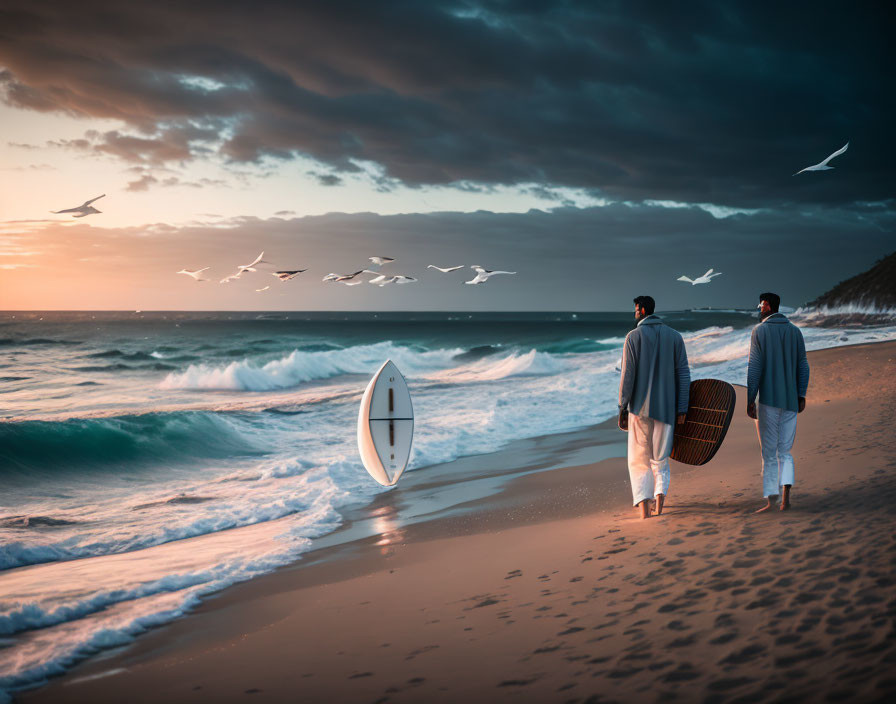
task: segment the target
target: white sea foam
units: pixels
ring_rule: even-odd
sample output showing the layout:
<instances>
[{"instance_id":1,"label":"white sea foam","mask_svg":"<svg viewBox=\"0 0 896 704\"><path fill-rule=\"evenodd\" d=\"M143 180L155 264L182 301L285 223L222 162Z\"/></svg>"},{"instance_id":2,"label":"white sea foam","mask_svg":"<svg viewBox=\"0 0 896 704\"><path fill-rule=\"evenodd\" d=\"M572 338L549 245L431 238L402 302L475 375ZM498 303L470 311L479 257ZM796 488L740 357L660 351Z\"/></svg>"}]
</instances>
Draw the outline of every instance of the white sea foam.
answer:
<instances>
[{"instance_id":1,"label":"white sea foam","mask_svg":"<svg viewBox=\"0 0 896 704\"><path fill-rule=\"evenodd\" d=\"M456 384L499 380L514 376L547 375L560 373L564 366L564 361L557 356L532 349L525 353L514 353L499 359L489 357L469 364L425 374L423 378L436 382Z\"/></svg>"},{"instance_id":2,"label":"white sea foam","mask_svg":"<svg viewBox=\"0 0 896 704\"><path fill-rule=\"evenodd\" d=\"M896 318L896 308L892 307L880 307L873 303L869 302L855 302L855 303L832 306L810 307L812 306L800 307L790 317L801 318L850 315L887 316Z\"/></svg>"},{"instance_id":3,"label":"white sea foam","mask_svg":"<svg viewBox=\"0 0 896 704\"><path fill-rule=\"evenodd\" d=\"M122 645L149 627L174 619L196 604L200 596L263 573L296 559L314 537L336 527L339 519L330 506L329 497L323 496L303 514L188 540L178 541L140 551L89 558L76 562L53 563L5 574L0 626L5 634L26 631L14 639L0 660L0 697L4 690L35 683L61 672L78 660L99 649Z\"/></svg>"},{"instance_id":4,"label":"white sea foam","mask_svg":"<svg viewBox=\"0 0 896 704\"><path fill-rule=\"evenodd\" d=\"M294 350L287 355L259 365L248 359L217 367L204 364L190 365L184 372L172 372L159 384L162 389L215 389L249 391L265 391L293 387L308 381L325 379L343 374L371 374L387 359L392 359L407 376L444 366L457 354L462 353L461 349L426 351L419 351L387 342L370 345L361 345L344 349L320 351L306 351Z\"/></svg>"}]
</instances>

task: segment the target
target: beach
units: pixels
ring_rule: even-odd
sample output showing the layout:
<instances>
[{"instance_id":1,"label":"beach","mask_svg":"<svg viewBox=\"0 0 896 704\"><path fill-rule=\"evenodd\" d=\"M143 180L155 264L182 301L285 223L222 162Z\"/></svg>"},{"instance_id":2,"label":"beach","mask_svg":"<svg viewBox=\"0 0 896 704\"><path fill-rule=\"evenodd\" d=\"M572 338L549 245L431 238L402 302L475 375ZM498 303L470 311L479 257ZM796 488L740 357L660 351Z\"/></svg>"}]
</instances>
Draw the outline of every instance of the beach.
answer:
<instances>
[{"instance_id":1,"label":"beach","mask_svg":"<svg viewBox=\"0 0 896 704\"><path fill-rule=\"evenodd\" d=\"M710 465L693 468L674 463L665 514L641 522L632 509L624 457L520 474L496 494L427 521L406 525L390 518L397 491L379 496L366 510L382 529L374 536L318 548L293 565L223 590L182 618L144 634L131 644L89 659L40 688L15 694L17 702L264 701L410 702L498 701L629 702L889 701L896 692L894 610L896 466L896 343L879 343L809 352L812 369L807 411L800 415L794 454L797 471L792 510L754 514L762 504L756 425L745 416L744 389L739 387L737 411L725 443ZM501 452L476 459L501 464Z\"/></svg>"}]
</instances>

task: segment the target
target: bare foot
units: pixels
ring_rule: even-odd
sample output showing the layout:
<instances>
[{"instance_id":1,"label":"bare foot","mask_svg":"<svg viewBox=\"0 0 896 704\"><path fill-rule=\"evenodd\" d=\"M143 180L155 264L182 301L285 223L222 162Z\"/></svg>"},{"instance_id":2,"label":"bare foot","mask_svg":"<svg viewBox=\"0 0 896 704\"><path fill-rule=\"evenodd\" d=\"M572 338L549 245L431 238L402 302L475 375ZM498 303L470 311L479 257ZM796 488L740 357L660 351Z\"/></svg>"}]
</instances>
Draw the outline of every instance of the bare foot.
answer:
<instances>
[{"instance_id":1,"label":"bare foot","mask_svg":"<svg viewBox=\"0 0 896 704\"><path fill-rule=\"evenodd\" d=\"M755 513L761 513L769 511L774 508L776 496L770 496L767 500L767 505L755 511Z\"/></svg>"},{"instance_id":2,"label":"bare foot","mask_svg":"<svg viewBox=\"0 0 896 704\"><path fill-rule=\"evenodd\" d=\"M656 515L661 515L663 510L664 502L664 494L656 494Z\"/></svg>"},{"instance_id":3,"label":"bare foot","mask_svg":"<svg viewBox=\"0 0 896 704\"><path fill-rule=\"evenodd\" d=\"M650 500L644 500L638 504L640 511L640 516L642 520L649 518L651 513L650 504Z\"/></svg>"},{"instance_id":4,"label":"bare foot","mask_svg":"<svg viewBox=\"0 0 896 704\"><path fill-rule=\"evenodd\" d=\"M783 511L790 509L791 505L790 500L790 493L791 485L784 485L783 489L782 500L780 510Z\"/></svg>"}]
</instances>

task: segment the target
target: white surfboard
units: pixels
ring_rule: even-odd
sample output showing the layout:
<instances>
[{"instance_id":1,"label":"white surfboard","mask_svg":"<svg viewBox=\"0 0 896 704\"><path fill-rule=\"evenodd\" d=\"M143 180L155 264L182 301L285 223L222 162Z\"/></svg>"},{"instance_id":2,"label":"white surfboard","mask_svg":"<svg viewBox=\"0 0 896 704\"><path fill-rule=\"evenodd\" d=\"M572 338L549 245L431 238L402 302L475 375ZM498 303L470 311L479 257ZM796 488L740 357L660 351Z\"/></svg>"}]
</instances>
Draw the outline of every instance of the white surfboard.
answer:
<instances>
[{"instance_id":1,"label":"white surfboard","mask_svg":"<svg viewBox=\"0 0 896 704\"><path fill-rule=\"evenodd\" d=\"M374 480L385 486L394 486L406 468L409 458L412 443L414 422L411 398L404 378L392 361L388 359L372 378L363 395L359 411L357 436L360 455L365 468Z\"/></svg>"}]
</instances>

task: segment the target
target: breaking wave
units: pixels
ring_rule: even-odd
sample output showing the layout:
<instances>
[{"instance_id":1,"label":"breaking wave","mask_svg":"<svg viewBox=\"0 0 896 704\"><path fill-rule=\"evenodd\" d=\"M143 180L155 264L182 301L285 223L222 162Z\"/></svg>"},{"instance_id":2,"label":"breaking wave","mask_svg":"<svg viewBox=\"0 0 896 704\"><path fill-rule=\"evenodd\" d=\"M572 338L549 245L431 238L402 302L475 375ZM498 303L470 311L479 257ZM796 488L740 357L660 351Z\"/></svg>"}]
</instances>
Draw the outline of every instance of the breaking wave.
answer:
<instances>
[{"instance_id":1,"label":"breaking wave","mask_svg":"<svg viewBox=\"0 0 896 704\"><path fill-rule=\"evenodd\" d=\"M75 418L59 421L26 420L0 423L0 476L21 473L41 474L68 469L155 463L200 458L217 458L261 453L261 449L223 413L189 412L152 413L99 418Z\"/></svg>"},{"instance_id":2,"label":"breaking wave","mask_svg":"<svg viewBox=\"0 0 896 704\"><path fill-rule=\"evenodd\" d=\"M310 381L326 379L345 374L372 374L387 359L392 359L406 376L413 377L425 372L449 366L453 357L463 351L458 349L427 351L385 342L371 345L363 345L347 348L306 351L296 349L284 356L261 364L246 359L221 366L213 366L204 364L190 365L185 371L168 374L159 386L164 389L191 389L251 391L267 391L294 387Z\"/></svg>"}]
</instances>

